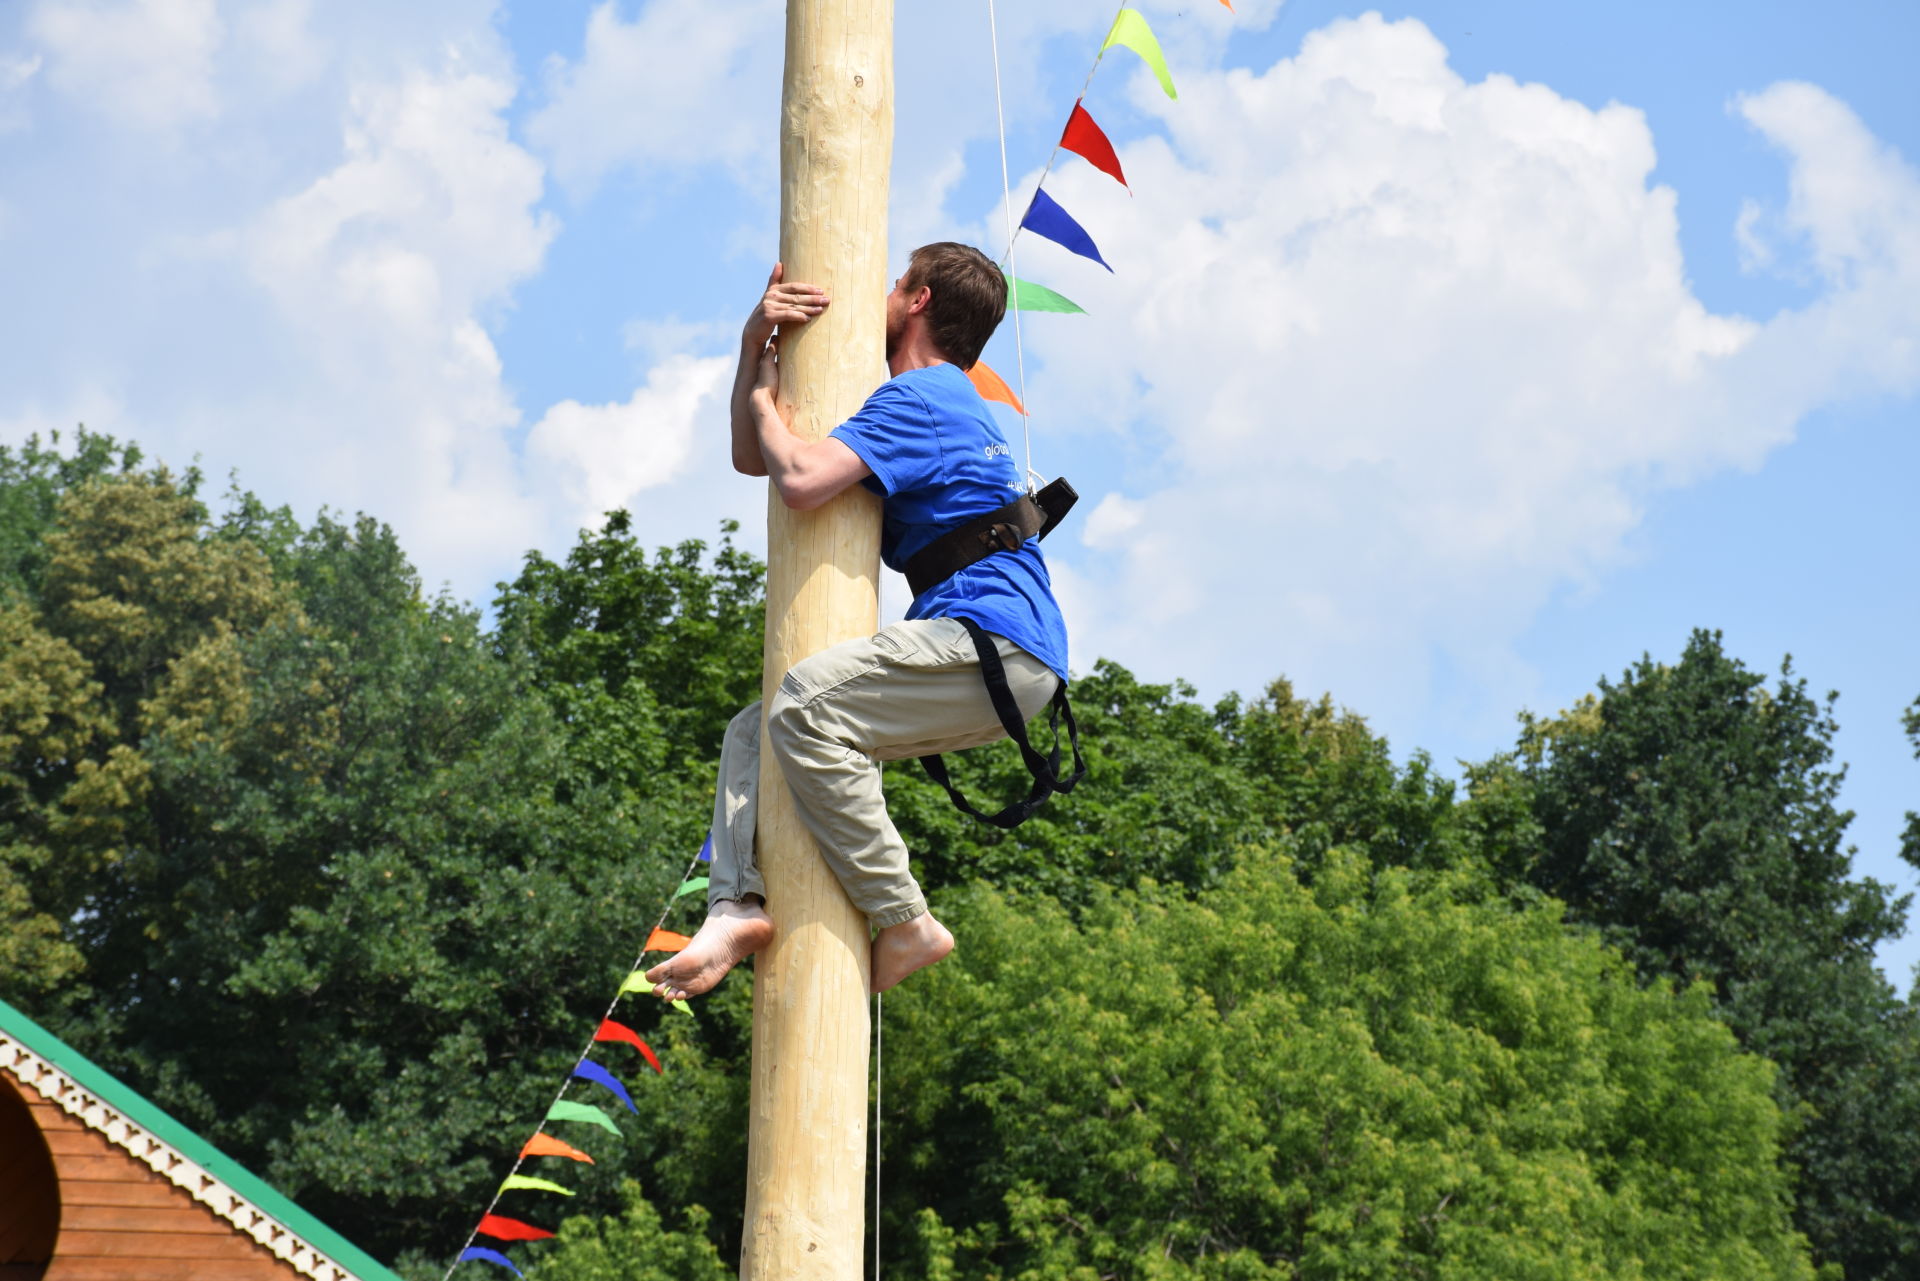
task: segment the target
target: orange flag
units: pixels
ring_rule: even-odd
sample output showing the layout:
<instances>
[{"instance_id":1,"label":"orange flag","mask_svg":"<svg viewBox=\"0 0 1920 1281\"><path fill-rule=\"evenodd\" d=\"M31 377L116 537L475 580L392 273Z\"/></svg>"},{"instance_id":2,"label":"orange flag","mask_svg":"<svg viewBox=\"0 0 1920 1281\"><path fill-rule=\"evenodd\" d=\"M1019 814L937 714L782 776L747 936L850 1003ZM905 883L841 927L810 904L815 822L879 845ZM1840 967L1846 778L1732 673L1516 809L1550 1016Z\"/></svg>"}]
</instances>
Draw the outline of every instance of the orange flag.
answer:
<instances>
[{"instance_id":1,"label":"orange flag","mask_svg":"<svg viewBox=\"0 0 1920 1281\"><path fill-rule=\"evenodd\" d=\"M677 952L685 948L691 941L689 937L672 931L656 928L650 934L645 945L644 951Z\"/></svg>"},{"instance_id":2,"label":"orange flag","mask_svg":"<svg viewBox=\"0 0 1920 1281\"><path fill-rule=\"evenodd\" d=\"M982 361L977 361L967 372L967 376L983 399L1007 404L1023 415L1027 413L1020 401L1000 376Z\"/></svg>"},{"instance_id":3,"label":"orange flag","mask_svg":"<svg viewBox=\"0 0 1920 1281\"><path fill-rule=\"evenodd\" d=\"M522 1158L530 1156L560 1156L590 1164L595 1163L590 1155L550 1135L538 1132L525 1146L521 1153Z\"/></svg>"}]
</instances>

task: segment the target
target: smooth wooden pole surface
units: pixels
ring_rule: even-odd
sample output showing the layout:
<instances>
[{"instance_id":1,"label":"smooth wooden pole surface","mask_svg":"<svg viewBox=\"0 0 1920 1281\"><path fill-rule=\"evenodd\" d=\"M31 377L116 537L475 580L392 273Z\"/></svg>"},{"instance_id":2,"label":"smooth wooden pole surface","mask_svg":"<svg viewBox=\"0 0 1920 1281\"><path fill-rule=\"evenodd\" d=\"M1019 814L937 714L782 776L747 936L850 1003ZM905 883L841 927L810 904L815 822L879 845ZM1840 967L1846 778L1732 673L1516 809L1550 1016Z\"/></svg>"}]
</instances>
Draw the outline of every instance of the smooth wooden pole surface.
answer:
<instances>
[{"instance_id":1,"label":"smooth wooden pole surface","mask_svg":"<svg viewBox=\"0 0 1920 1281\"><path fill-rule=\"evenodd\" d=\"M867 924L846 898L798 816L763 732L756 849L778 933L756 964L747 1195L741 1276L748 1281L854 1281L862 1273L869 1045ZM833 298L828 311L781 341L781 395L793 428L803 439L817 440L852 414L884 377L888 178L892 144L892 0L789 0L781 134L782 190L781 256L788 280L822 285ZM858 486L813 513L791 512L770 488L765 693L768 703L790 665L835 643L872 632L877 625L880 519L878 500Z\"/></svg>"}]
</instances>

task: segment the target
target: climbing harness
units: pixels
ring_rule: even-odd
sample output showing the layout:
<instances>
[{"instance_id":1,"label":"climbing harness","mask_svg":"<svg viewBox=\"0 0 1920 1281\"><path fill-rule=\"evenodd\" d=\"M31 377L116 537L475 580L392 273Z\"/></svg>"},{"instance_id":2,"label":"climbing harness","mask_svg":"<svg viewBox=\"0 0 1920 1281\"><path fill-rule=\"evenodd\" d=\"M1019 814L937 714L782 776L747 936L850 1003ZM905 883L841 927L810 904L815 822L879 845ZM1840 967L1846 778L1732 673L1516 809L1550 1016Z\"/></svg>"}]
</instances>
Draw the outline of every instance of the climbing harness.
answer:
<instances>
[{"instance_id":1,"label":"climbing harness","mask_svg":"<svg viewBox=\"0 0 1920 1281\"><path fill-rule=\"evenodd\" d=\"M959 617L975 646L990 701L1009 738L1017 744L1034 782L1028 796L990 815L974 807L951 781L945 762L938 754L918 758L929 776L946 790L956 807L968 815L1007 830L1027 820L1053 794L1070 792L1087 773L1064 679L1060 680L1050 702L1049 726L1054 739L1050 756L1043 756L1030 744L993 638L969 618ZM941 535L907 562L905 571L916 598L955 573L996 553L1016 550L1030 538L1044 539L1069 512L1079 497L1069 482L1060 477L1034 495L1027 495ZM1073 753L1075 772L1064 780L1060 776L1061 750L1059 729L1064 718Z\"/></svg>"},{"instance_id":2,"label":"climbing harness","mask_svg":"<svg viewBox=\"0 0 1920 1281\"><path fill-rule=\"evenodd\" d=\"M992 705L1009 738L1017 744L1034 782L1027 796L990 815L974 807L951 781L945 762L938 753L918 758L928 775L946 790L956 807L969 815L1003 829L1010 829L1027 820L1053 794L1070 792L1088 772L1079 744L1077 726L1067 696L1067 681L1060 680L1050 701L1049 727L1054 737L1050 754L1043 757L1028 739L1023 718L1011 692L994 638L970 619L959 617L977 649L982 674ZM1064 718L1075 766L1073 775L1063 779L1059 775L1061 760L1060 723Z\"/></svg>"},{"instance_id":3,"label":"climbing harness","mask_svg":"<svg viewBox=\"0 0 1920 1281\"><path fill-rule=\"evenodd\" d=\"M1017 550L1029 537L1043 539L1061 522L1077 501L1077 491L1062 477L1032 495L1023 495L1012 502L935 538L907 562L904 570L915 599L954 574L996 552Z\"/></svg>"}]
</instances>

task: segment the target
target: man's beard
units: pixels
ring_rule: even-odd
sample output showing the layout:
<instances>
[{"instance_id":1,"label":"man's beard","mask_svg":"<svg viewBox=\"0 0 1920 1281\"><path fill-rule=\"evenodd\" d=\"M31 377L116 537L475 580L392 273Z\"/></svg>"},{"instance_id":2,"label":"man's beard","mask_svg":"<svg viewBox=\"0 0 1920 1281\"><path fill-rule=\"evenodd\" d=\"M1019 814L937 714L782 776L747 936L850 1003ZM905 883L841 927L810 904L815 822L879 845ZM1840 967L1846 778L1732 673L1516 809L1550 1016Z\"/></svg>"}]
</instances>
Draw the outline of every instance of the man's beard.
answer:
<instances>
[{"instance_id":1,"label":"man's beard","mask_svg":"<svg viewBox=\"0 0 1920 1281\"><path fill-rule=\"evenodd\" d=\"M885 338L885 357L889 362L894 357L901 341L904 329L904 322L896 322L894 317L889 315L887 319Z\"/></svg>"}]
</instances>

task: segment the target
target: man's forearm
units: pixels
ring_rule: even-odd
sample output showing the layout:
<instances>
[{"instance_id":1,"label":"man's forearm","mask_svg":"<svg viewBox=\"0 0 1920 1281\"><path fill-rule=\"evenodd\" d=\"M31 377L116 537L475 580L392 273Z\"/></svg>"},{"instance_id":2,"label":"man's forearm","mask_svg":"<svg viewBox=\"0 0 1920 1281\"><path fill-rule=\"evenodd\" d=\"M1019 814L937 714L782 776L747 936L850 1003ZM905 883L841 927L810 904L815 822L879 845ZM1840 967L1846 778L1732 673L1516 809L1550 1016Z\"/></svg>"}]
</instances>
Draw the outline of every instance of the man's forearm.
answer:
<instances>
[{"instance_id":1,"label":"man's forearm","mask_svg":"<svg viewBox=\"0 0 1920 1281\"><path fill-rule=\"evenodd\" d=\"M814 510L871 472L863 461L848 445L831 435L810 444L794 433L779 412L770 389L758 388L749 393L749 412L757 434L760 453L772 483L786 505L797 510Z\"/></svg>"},{"instance_id":2,"label":"man's forearm","mask_svg":"<svg viewBox=\"0 0 1920 1281\"><path fill-rule=\"evenodd\" d=\"M737 472L752 476L765 476L769 473L751 403L759 357L764 341L755 342L751 333L743 334L741 354L731 395L731 431L733 464Z\"/></svg>"},{"instance_id":3,"label":"man's forearm","mask_svg":"<svg viewBox=\"0 0 1920 1281\"><path fill-rule=\"evenodd\" d=\"M750 384L746 393L746 412L755 458L761 463L758 474L768 476L790 506L803 473L802 458L806 445L787 425L770 395L763 391L757 394Z\"/></svg>"}]
</instances>

